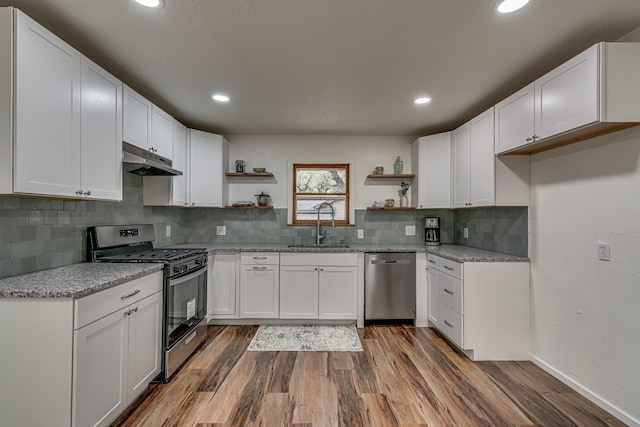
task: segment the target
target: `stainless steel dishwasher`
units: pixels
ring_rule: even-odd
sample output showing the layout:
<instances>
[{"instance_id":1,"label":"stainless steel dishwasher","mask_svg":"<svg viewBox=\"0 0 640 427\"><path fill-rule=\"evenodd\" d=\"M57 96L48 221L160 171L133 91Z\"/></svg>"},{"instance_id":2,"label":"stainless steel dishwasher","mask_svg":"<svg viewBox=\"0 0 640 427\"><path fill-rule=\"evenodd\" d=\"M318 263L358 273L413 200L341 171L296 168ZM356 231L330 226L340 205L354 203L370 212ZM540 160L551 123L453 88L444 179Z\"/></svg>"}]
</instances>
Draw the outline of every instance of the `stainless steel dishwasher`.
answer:
<instances>
[{"instance_id":1,"label":"stainless steel dishwasher","mask_svg":"<svg viewBox=\"0 0 640 427\"><path fill-rule=\"evenodd\" d=\"M365 322L376 323L407 321L415 321L416 308L416 280L415 253L365 253Z\"/></svg>"}]
</instances>

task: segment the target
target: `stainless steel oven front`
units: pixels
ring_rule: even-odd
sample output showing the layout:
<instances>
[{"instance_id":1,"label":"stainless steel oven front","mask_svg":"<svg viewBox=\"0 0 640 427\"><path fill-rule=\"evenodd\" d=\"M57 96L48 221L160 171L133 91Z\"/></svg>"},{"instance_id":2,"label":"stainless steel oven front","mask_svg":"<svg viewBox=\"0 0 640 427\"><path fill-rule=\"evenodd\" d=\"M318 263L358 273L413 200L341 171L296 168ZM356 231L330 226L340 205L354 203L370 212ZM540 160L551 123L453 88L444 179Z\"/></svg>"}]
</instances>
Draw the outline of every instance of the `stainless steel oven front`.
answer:
<instances>
[{"instance_id":1,"label":"stainless steel oven front","mask_svg":"<svg viewBox=\"0 0 640 427\"><path fill-rule=\"evenodd\" d=\"M200 268L190 269L183 265L168 264L165 269L170 270L165 272L165 301L164 363L163 382L168 380L206 337L207 331L205 318L206 314L207 268L205 255L200 261Z\"/></svg>"}]
</instances>

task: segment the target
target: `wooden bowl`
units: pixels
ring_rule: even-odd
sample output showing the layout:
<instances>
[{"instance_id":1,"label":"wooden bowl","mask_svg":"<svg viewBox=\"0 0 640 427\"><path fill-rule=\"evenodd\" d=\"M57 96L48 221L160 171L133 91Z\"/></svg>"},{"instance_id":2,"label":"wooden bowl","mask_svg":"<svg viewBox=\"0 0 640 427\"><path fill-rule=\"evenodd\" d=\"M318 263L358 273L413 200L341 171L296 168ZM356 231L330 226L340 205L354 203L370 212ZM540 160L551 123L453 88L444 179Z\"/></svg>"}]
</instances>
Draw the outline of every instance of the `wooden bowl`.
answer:
<instances>
[{"instance_id":1,"label":"wooden bowl","mask_svg":"<svg viewBox=\"0 0 640 427\"><path fill-rule=\"evenodd\" d=\"M264 168L253 168L254 173L264 173L266 169Z\"/></svg>"}]
</instances>

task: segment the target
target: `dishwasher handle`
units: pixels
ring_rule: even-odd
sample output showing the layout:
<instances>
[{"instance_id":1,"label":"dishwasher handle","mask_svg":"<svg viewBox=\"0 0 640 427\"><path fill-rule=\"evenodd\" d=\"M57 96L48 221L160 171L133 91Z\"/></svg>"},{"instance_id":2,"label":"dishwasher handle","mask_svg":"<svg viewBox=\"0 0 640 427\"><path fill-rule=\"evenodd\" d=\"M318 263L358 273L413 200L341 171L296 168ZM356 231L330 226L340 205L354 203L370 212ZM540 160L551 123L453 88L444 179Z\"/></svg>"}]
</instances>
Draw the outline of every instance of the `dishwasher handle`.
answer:
<instances>
[{"instance_id":1,"label":"dishwasher handle","mask_svg":"<svg viewBox=\"0 0 640 427\"><path fill-rule=\"evenodd\" d=\"M411 261L409 260L399 260L394 259L390 260L371 260L371 264L382 264L401 265L406 265L411 263Z\"/></svg>"}]
</instances>

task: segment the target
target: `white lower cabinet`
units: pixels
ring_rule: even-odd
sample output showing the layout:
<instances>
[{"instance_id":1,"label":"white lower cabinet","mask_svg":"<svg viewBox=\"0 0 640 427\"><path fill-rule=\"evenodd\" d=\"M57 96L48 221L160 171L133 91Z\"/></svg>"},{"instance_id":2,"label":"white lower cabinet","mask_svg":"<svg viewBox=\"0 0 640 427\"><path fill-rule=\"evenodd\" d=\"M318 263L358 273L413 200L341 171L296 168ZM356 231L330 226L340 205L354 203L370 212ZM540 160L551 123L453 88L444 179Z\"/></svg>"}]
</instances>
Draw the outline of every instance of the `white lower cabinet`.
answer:
<instances>
[{"instance_id":1,"label":"white lower cabinet","mask_svg":"<svg viewBox=\"0 0 640 427\"><path fill-rule=\"evenodd\" d=\"M0 348L0 414L0 424L4 426L107 426L136 398L141 394L161 370L162 322L162 272L160 271L78 299L68 298L0 298L0 334L2 341Z\"/></svg>"},{"instance_id":2,"label":"white lower cabinet","mask_svg":"<svg viewBox=\"0 0 640 427\"><path fill-rule=\"evenodd\" d=\"M243 318L279 318L279 253L259 253L241 253L240 284L241 293L240 297L241 305L240 316Z\"/></svg>"},{"instance_id":3,"label":"white lower cabinet","mask_svg":"<svg viewBox=\"0 0 640 427\"><path fill-rule=\"evenodd\" d=\"M159 374L161 369L162 322L162 273L157 273L114 288L76 300L77 323L74 331L73 406L72 426L97 426L108 425L137 397L144 391L153 378ZM118 309L103 317L104 313L114 308Z\"/></svg>"},{"instance_id":4,"label":"white lower cabinet","mask_svg":"<svg viewBox=\"0 0 640 427\"><path fill-rule=\"evenodd\" d=\"M529 288L529 262L470 262L460 263L428 253L429 321L472 360L528 360L530 349Z\"/></svg>"},{"instance_id":5,"label":"white lower cabinet","mask_svg":"<svg viewBox=\"0 0 640 427\"><path fill-rule=\"evenodd\" d=\"M216 253L209 256L208 263L207 294L207 319L214 319L235 318L239 317L239 299L238 276L237 271L239 264L239 253Z\"/></svg>"},{"instance_id":6,"label":"white lower cabinet","mask_svg":"<svg viewBox=\"0 0 640 427\"><path fill-rule=\"evenodd\" d=\"M280 258L280 319L287 319L357 320L357 299L358 281L357 254L353 253L346 254L340 253L281 253Z\"/></svg>"}]
</instances>

